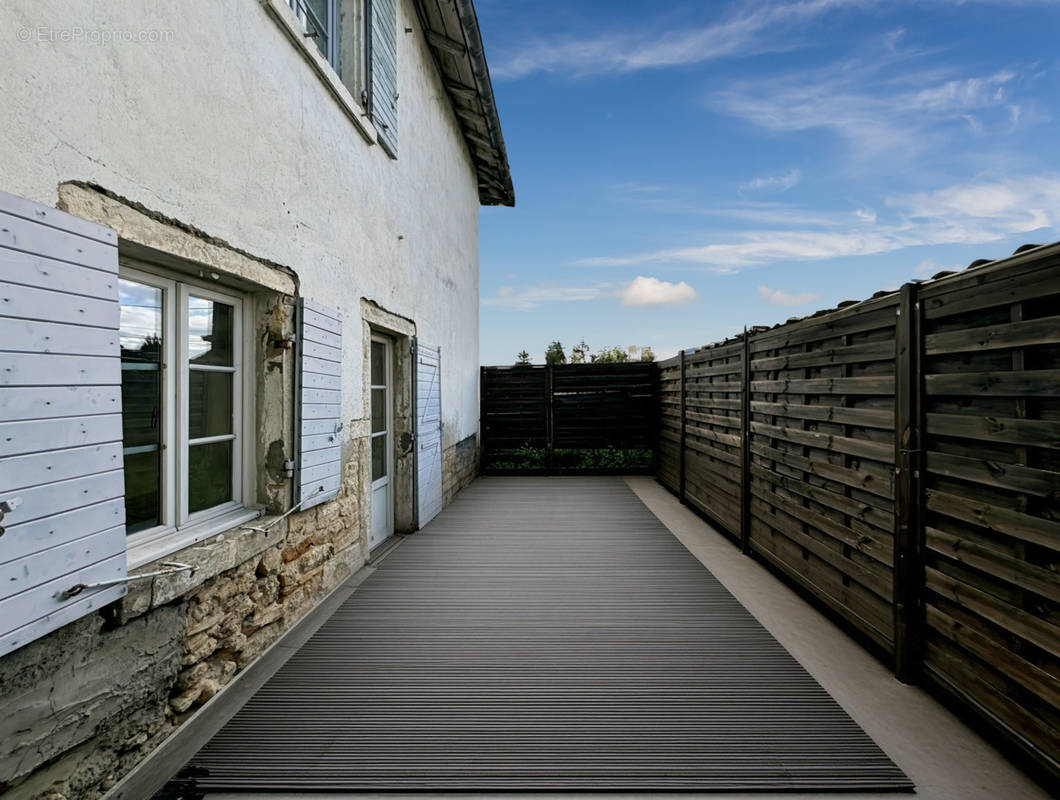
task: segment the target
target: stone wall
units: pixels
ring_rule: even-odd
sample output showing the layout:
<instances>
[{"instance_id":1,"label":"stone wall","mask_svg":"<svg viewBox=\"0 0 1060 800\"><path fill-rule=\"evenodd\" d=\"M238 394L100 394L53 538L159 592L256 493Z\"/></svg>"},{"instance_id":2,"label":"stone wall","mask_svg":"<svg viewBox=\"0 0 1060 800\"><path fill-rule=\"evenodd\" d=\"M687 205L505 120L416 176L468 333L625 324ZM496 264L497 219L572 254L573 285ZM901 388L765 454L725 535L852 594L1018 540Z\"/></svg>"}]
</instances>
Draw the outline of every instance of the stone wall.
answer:
<instances>
[{"instance_id":1,"label":"stone wall","mask_svg":"<svg viewBox=\"0 0 1060 800\"><path fill-rule=\"evenodd\" d=\"M447 506L458 493L475 479L479 470L479 448L477 436L473 434L443 451L443 506Z\"/></svg>"},{"instance_id":2,"label":"stone wall","mask_svg":"<svg viewBox=\"0 0 1060 800\"><path fill-rule=\"evenodd\" d=\"M0 660L0 783L0 793L5 799L64 800L99 797L262 653L329 592L363 565L366 520L361 512L360 485L367 440L355 440L339 498L278 522L266 532L235 530L166 557L195 566L195 571L130 583L130 594L118 603L36 641ZM256 527L268 526L269 518L255 522Z\"/></svg>"}]
</instances>

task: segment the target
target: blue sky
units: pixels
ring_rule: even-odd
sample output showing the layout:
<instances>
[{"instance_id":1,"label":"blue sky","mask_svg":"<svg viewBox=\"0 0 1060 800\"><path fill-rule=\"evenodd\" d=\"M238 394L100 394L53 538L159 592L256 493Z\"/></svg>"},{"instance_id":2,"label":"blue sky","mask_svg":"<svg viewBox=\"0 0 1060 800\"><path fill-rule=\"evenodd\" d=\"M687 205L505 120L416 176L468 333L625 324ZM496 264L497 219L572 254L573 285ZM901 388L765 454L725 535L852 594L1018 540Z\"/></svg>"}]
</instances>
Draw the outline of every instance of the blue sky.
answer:
<instances>
[{"instance_id":1,"label":"blue sky","mask_svg":"<svg viewBox=\"0 0 1060 800\"><path fill-rule=\"evenodd\" d=\"M476 0L516 188L517 208L483 208L481 215L481 357L484 364L510 364L524 347L538 363L552 338L569 347L583 337L592 349L650 345L659 357L735 334L746 324L771 324L985 258L1005 257L1022 243L1060 240L1060 1L832 0L701 2Z\"/></svg>"}]
</instances>

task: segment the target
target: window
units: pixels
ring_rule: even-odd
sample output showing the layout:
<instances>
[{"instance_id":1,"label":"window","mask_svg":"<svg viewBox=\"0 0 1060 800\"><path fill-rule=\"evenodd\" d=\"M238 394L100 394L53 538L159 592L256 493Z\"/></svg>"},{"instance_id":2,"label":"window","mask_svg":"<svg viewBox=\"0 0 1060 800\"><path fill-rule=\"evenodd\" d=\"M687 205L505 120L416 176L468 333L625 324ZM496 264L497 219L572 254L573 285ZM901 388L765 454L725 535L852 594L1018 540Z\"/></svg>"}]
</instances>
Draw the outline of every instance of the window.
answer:
<instances>
[{"instance_id":1,"label":"window","mask_svg":"<svg viewBox=\"0 0 1060 800\"><path fill-rule=\"evenodd\" d=\"M120 336L122 383L123 445L125 474L127 533L141 538L188 527L240 507L244 499L242 485L243 443L242 302L239 296L122 265L120 273Z\"/></svg>"},{"instance_id":2,"label":"window","mask_svg":"<svg viewBox=\"0 0 1060 800\"><path fill-rule=\"evenodd\" d=\"M303 26L306 37L311 38L324 56L337 72L340 72L339 47L339 37L338 0L287 0Z\"/></svg>"}]
</instances>

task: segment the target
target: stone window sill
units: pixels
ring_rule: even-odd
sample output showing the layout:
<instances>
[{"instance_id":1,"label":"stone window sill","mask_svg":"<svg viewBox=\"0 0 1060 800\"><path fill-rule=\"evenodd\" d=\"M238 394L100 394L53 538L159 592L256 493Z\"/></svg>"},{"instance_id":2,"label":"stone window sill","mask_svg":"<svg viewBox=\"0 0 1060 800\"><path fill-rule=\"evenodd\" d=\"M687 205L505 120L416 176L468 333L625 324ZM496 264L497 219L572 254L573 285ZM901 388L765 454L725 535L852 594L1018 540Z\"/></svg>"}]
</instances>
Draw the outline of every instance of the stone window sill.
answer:
<instances>
[{"instance_id":1,"label":"stone window sill","mask_svg":"<svg viewBox=\"0 0 1060 800\"><path fill-rule=\"evenodd\" d=\"M127 548L127 564L130 571L147 565L164 558L171 560L180 560L174 555L179 551L226 532L261 516L261 511L240 507L195 525L159 534L138 543L134 537Z\"/></svg>"},{"instance_id":2,"label":"stone window sill","mask_svg":"<svg viewBox=\"0 0 1060 800\"><path fill-rule=\"evenodd\" d=\"M369 144L377 144L377 131L361 106L342 82L331 65L315 45L305 35L301 24L288 4L285 0L259 0L268 13L318 76L340 107Z\"/></svg>"}]
</instances>

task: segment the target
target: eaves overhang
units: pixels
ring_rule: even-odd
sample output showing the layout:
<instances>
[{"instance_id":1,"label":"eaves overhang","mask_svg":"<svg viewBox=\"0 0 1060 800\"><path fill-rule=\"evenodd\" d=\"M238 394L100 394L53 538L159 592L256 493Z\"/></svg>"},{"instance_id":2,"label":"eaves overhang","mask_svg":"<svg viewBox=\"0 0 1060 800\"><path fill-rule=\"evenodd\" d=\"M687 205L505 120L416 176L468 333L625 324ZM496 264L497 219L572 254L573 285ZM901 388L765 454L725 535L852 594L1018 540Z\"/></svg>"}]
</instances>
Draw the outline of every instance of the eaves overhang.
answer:
<instances>
[{"instance_id":1,"label":"eaves overhang","mask_svg":"<svg viewBox=\"0 0 1060 800\"><path fill-rule=\"evenodd\" d=\"M481 205L515 206L515 195L505 146L473 0L414 0L426 40L432 51L476 169Z\"/></svg>"}]
</instances>

